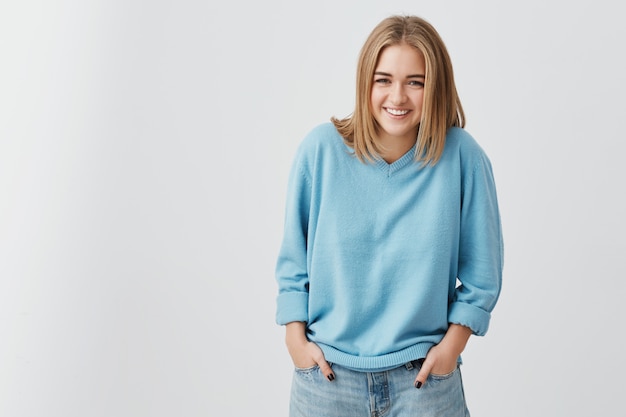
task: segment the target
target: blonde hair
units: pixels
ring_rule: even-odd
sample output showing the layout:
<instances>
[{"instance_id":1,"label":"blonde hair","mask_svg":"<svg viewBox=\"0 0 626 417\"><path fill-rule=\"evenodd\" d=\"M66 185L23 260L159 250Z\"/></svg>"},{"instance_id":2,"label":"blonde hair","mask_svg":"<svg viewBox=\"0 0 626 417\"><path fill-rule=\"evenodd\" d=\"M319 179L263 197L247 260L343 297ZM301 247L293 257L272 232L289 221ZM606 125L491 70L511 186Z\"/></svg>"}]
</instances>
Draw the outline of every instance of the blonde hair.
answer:
<instances>
[{"instance_id":1,"label":"blonde hair","mask_svg":"<svg viewBox=\"0 0 626 417\"><path fill-rule=\"evenodd\" d=\"M416 16L391 16L380 22L369 35L360 52L357 69L355 110L352 115L343 119L330 118L348 146L353 148L356 156L363 162L378 159L381 153L382 147L378 134L378 125L372 114L370 100L374 74L380 55L386 47L404 43L417 49L423 54L426 68L424 92L424 100L417 138L415 158L426 164L435 165L441 157L445 144L446 131L452 126L465 127L465 117L455 85L451 61L446 47L438 33L430 23Z\"/></svg>"}]
</instances>

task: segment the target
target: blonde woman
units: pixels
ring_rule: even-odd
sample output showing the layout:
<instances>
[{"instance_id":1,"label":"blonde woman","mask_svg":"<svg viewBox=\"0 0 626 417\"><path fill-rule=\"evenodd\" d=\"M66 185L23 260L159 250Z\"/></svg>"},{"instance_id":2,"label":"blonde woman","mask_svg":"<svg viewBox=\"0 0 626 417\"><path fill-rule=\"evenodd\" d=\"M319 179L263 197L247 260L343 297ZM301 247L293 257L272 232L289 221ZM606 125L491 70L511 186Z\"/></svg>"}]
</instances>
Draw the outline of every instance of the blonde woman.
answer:
<instances>
[{"instance_id":1,"label":"blonde woman","mask_svg":"<svg viewBox=\"0 0 626 417\"><path fill-rule=\"evenodd\" d=\"M443 41L431 24L416 16L390 16L377 25L366 40L358 60L355 110L349 117L316 126L300 144L292 166L288 187L283 240L275 268L278 287L276 322L286 327L286 344L295 367L290 404L291 417L410 416L469 416L460 375L461 355L471 335L484 336L500 293L503 257L501 225L492 168L488 156L464 128L464 113L456 90L451 62Z\"/></svg>"}]
</instances>

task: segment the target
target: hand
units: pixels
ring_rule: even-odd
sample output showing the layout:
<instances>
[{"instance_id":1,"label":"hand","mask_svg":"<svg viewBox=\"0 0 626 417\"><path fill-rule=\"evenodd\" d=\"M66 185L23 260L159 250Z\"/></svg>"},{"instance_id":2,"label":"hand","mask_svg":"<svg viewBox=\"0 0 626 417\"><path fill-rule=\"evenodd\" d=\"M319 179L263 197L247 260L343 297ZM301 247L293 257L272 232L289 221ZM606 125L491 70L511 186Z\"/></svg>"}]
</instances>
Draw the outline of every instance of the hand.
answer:
<instances>
[{"instance_id":1,"label":"hand","mask_svg":"<svg viewBox=\"0 0 626 417\"><path fill-rule=\"evenodd\" d=\"M299 368L309 368L318 365L321 371L328 381L333 381L335 377L332 369L326 360L322 351L315 343L309 341L305 334L305 323L301 322L291 322L286 325L286 344L290 355L295 366Z\"/></svg>"},{"instance_id":2,"label":"hand","mask_svg":"<svg viewBox=\"0 0 626 417\"><path fill-rule=\"evenodd\" d=\"M430 374L443 375L449 374L455 370L457 366L458 355L451 351L446 349L440 345L436 345L431 348L428 353L416 378L414 384L419 389L426 381Z\"/></svg>"},{"instance_id":3,"label":"hand","mask_svg":"<svg viewBox=\"0 0 626 417\"><path fill-rule=\"evenodd\" d=\"M321 349L313 342L308 341L294 345L288 345L288 350L295 367L300 368L309 368L316 365L319 366L320 370L327 380L332 382L335 378L332 369L326 360Z\"/></svg>"},{"instance_id":4,"label":"hand","mask_svg":"<svg viewBox=\"0 0 626 417\"><path fill-rule=\"evenodd\" d=\"M472 331L467 327L456 324L450 324L449 328L441 342L430 349L414 382L415 387L419 388L424 384L431 373L439 375L445 375L450 373L456 369L458 357L463 351Z\"/></svg>"}]
</instances>

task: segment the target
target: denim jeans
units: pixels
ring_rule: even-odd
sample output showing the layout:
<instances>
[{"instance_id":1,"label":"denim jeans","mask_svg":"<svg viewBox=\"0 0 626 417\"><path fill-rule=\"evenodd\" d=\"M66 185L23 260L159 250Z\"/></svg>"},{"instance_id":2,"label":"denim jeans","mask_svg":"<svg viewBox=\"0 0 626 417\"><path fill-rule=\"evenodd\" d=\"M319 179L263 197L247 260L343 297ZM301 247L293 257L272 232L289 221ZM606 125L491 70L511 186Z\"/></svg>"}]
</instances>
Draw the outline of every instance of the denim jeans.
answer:
<instances>
[{"instance_id":1,"label":"denim jeans","mask_svg":"<svg viewBox=\"0 0 626 417\"><path fill-rule=\"evenodd\" d=\"M413 384L421 365L420 361L414 361L396 368L381 372L361 372L350 370L335 364L331 364L336 379L330 382L325 378L317 366L305 369L296 368L293 376L290 405L290 417L432 417L436 416L451 417L469 417L469 412L466 405L459 367L448 375L430 375L426 382L420 389L416 389Z\"/></svg>"}]
</instances>

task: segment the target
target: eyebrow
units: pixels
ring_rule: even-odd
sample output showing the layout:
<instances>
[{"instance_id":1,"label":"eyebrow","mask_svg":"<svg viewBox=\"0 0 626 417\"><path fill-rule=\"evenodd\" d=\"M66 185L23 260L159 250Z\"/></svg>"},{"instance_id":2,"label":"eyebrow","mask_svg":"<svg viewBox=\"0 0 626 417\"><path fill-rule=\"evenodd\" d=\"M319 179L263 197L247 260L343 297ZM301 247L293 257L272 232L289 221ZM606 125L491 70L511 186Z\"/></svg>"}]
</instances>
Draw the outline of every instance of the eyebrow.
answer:
<instances>
[{"instance_id":1,"label":"eyebrow","mask_svg":"<svg viewBox=\"0 0 626 417\"><path fill-rule=\"evenodd\" d=\"M378 71L377 71L373 74L375 75L379 75L384 76L391 77L393 76L389 73ZM405 78L421 78L425 79L425 76L420 74L412 74L414 75L409 75Z\"/></svg>"}]
</instances>

